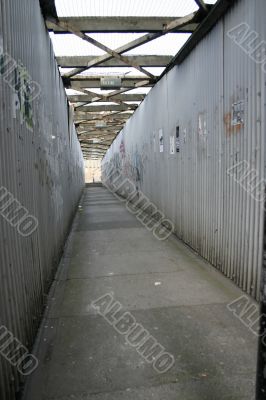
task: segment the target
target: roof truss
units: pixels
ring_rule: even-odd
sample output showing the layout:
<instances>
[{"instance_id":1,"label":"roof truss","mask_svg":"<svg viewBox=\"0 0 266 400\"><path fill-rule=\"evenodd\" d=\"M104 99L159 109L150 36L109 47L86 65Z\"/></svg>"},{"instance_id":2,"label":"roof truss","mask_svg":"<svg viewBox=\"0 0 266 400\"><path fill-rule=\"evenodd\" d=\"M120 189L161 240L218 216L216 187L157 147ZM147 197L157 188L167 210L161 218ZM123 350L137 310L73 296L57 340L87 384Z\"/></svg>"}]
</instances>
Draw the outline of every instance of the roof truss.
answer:
<instances>
[{"instance_id":1,"label":"roof truss","mask_svg":"<svg viewBox=\"0 0 266 400\"><path fill-rule=\"evenodd\" d=\"M63 68L71 68L69 72L63 73L62 77L66 88L76 90L77 94L71 94L67 97L74 107L74 120L84 156L91 158L101 158L109 147L126 122L132 115L138 106L145 98L145 91L138 93L126 93L138 88L152 87L157 81L159 77L146 68L151 67L168 67L173 61L173 57L165 55L150 55L124 56L125 53L171 32L179 33L197 31L201 23L209 12L211 6L205 4L203 0L195 0L200 10L183 17L76 17L58 18L47 13L46 24L48 29L58 34L70 33L89 43L105 52L105 54L98 56L86 55L88 56L57 57L58 64ZM90 68L101 67L115 67L119 68L126 66L134 68L137 72L135 76L118 75L121 79L121 88L107 93L93 92L93 89L101 89L101 79L103 75L90 73ZM115 49L109 47L89 35L93 32L145 32L145 34Z\"/></svg>"},{"instance_id":2,"label":"roof truss","mask_svg":"<svg viewBox=\"0 0 266 400\"><path fill-rule=\"evenodd\" d=\"M64 18L60 18L60 21L67 25L71 25L76 31L80 31L84 33L100 32L105 33L110 33L119 32L123 33L130 32L160 32L168 25L176 19L176 17L104 17L66 17ZM174 32L192 32L198 27L198 22L187 23L183 26L175 28ZM46 21L47 29L59 33L69 33L67 28L54 27L50 21Z\"/></svg>"},{"instance_id":3,"label":"roof truss","mask_svg":"<svg viewBox=\"0 0 266 400\"><path fill-rule=\"evenodd\" d=\"M145 56L127 56L128 61L133 64L134 63L143 67L165 67L171 60L173 56L167 55L151 55ZM65 57L57 57L57 61L59 65L63 68L85 68L96 58L93 56L72 56L68 57L64 56ZM116 58L112 58L107 61L95 66L96 67L125 67L124 63L120 60Z\"/></svg>"}]
</instances>

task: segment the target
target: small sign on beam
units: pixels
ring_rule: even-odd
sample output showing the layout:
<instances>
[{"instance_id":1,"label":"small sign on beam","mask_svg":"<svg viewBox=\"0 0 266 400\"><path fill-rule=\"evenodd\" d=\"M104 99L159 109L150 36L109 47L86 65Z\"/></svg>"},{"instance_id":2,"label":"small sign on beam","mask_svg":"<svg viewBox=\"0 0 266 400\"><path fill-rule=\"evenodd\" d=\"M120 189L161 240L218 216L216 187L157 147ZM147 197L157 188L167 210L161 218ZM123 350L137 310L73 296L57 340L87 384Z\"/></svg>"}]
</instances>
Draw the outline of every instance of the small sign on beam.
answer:
<instances>
[{"instance_id":1,"label":"small sign on beam","mask_svg":"<svg viewBox=\"0 0 266 400\"><path fill-rule=\"evenodd\" d=\"M101 83L101 89L103 90L116 89L120 89L122 85L122 81L121 78L117 77L113 77L109 76L110 77L105 77L101 78L100 85Z\"/></svg>"},{"instance_id":2,"label":"small sign on beam","mask_svg":"<svg viewBox=\"0 0 266 400\"><path fill-rule=\"evenodd\" d=\"M107 127L107 123L104 121L99 121L95 123L95 127L98 128L102 128Z\"/></svg>"}]
</instances>

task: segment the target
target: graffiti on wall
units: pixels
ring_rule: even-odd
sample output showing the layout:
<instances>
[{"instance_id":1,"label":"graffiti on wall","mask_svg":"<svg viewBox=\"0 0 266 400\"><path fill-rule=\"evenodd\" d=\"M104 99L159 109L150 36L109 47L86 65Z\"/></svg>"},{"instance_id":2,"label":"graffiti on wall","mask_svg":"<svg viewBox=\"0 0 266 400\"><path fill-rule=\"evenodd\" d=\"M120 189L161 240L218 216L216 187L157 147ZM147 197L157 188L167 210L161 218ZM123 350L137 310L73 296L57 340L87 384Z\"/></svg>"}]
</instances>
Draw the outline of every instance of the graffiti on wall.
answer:
<instances>
[{"instance_id":1,"label":"graffiti on wall","mask_svg":"<svg viewBox=\"0 0 266 400\"><path fill-rule=\"evenodd\" d=\"M21 123L26 122L27 127L31 130L33 129L33 111L31 95L31 87L30 89L28 74L26 69L23 65L19 64L14 72L15 76L15 91L13 99L14 103L14 118L16 118L15 111L19 111Z\"/></svg>"},{"instance_id":2,"label":"graffiti on wall","mask_svg":"<svg viewBox=\"0 0 266 400\"><path fill-rule=\"evenodd\" d=\"M3 38L0 36L0 76L3 80L13 91L12 102L13 118L17 118L17 111L19 112L21 124L25 122L28 129L33 131L33 100L39 96L41 92L40 86L37 82L33 81L25 66L19 60L18 62L9 54L3 50Z\"/></svg>"},{"instance_id":3,"label":"graffiti on wall","mask_svg":"<svg viewBox=\"0 0 266 400\"><path fill-rule=\"evenodd\" d=\"M119 151L115 152L111 160L112 166L116 170L120 172L126 177L132 181L137 185L141 185L143 181L145 170L146 163L148 159L148 145L146 142L140 150L137 145L133 150L127 147L123 135L119 145ZM108 169L108 164L107 166L103 169Z\"/></svg>"}]
</instances>

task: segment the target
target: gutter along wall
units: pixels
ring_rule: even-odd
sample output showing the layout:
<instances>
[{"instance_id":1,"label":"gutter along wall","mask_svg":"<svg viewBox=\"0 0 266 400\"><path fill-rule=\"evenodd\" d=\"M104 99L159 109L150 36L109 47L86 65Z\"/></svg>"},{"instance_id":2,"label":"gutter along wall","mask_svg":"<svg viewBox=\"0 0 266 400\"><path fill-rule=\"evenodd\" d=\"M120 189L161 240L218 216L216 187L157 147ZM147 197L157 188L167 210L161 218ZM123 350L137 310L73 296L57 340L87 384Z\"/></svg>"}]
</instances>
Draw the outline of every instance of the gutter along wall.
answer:
<instances>
[{"instance_id":1,"label":"gutter along wall","mask_svg":"<svg viewBox=\"0 0 266 400\"><path fill-rule=\"evenodd\" d=\"M45 26L38 0L0 0L0 181L0 333L2 346L4 329L8 330L30 351L36 335L47 293L57 267L60 257L84 184L84 172L83 157L76 134L62 81L58 69L49 36ZM23 375L18 372L18 362L3 351L0 345L0 400L14 399L24 379ZM17 208L23 207L16 216L15 211L7 208L8 197ZM27 214L29 225L21 223ZM29 94L32 89L34 94ZM33 232L29 234L32 227Z\"/></svg>"},{"instance_id":2,"label":"gutter along wall","mask_svg":"<svg viewBox=\"0 0 266 400\"><path fill-rule=\"evenodd\" d=\"M263 232L263 201L258 201L253 197L262 198L264 191L265 147L265 74L261 64L257 63L233 39L232 36L240 38L241 34L231 33L231 38L227 33L241 23L248 24L246 28L258 32L258 43L265 38L265 25L262 17L266 11L266 3L262 0L249 1L243 0L236 3L182 63L171 70L156 84L116 139L104 158L102 163L103 175L107 176L112 166L128 178L175 224L175 234L252 296L258 299L262 254ZM261 188L260 194L254 190L254 183L251 179L254 175Z\"/></svg>"}]
</instances>

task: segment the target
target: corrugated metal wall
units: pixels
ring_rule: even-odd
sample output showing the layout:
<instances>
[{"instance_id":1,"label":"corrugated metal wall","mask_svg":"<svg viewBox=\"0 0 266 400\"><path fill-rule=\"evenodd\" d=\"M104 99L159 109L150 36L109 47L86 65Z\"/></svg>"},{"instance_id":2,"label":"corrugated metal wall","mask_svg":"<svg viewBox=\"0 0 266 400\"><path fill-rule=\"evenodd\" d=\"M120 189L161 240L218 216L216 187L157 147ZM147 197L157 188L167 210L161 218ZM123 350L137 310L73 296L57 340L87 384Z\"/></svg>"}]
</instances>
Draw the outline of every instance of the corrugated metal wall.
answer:
<instances>
[{"instance_id":1,"label":"corrugated metal wall","mask_svg":"<svg viewBox=\"0 0 266 400\"><path fill-rule=\"evenodd\" d=\"M68 106L64 88L60 76L49 37L45 27L38 0L0 0L0 47L3 46L0 70L0 186L6 188L38 221L38 228L31 236L23 237L0 214L0 325L4 325L27 347L31 349L42 313L45 298L55 271L84 183L84 169L82 153L78 142ZM0 355L0 400L15 399L24 377ZM21 70L19 63L24 66L33 80L40 85L41 93L32 103L32 111L25 98L18 102L18 92L14 84ZM10 74L14 78L8 84L4 78L3 61L8 55L18 63ZM28 125L34 124L32 129Z\"/></svg>"},{"instance_id":2,"label":"corrugated metal wall","mask_svg":"<svg viewBox=\"0 0 266 400\"><path fill-rule=\"evenodd\" d=\"M258 299L262 249L263 221L262 203L255 201L249 193L227 173L228 169L238 163L248 162L250 167L257 171L259 179L264 179L265 160L265 75L260 64L255 63L241 48L228 37L227 32L242 22L249 24L250 29L258 32L260 40L266 39L265 24L262 17L266 12L266 4L264 0L241 0L236 3L214 28L197 46L181 65L174 68L157 83L114 142L103 160L103 173L107 173L111 161L128 177L138 184L142 192L164 212L174 223L177 236L189 245L251 295ZM180 151L171 154L170 140L174 140L175 148L176 126L180 129ZM232 105L245 111L240 111L240 122L234 125L233 120L234 114ZM163 130L163 152L159 151L159 129Z\"/></svg>"}]
</instances>

